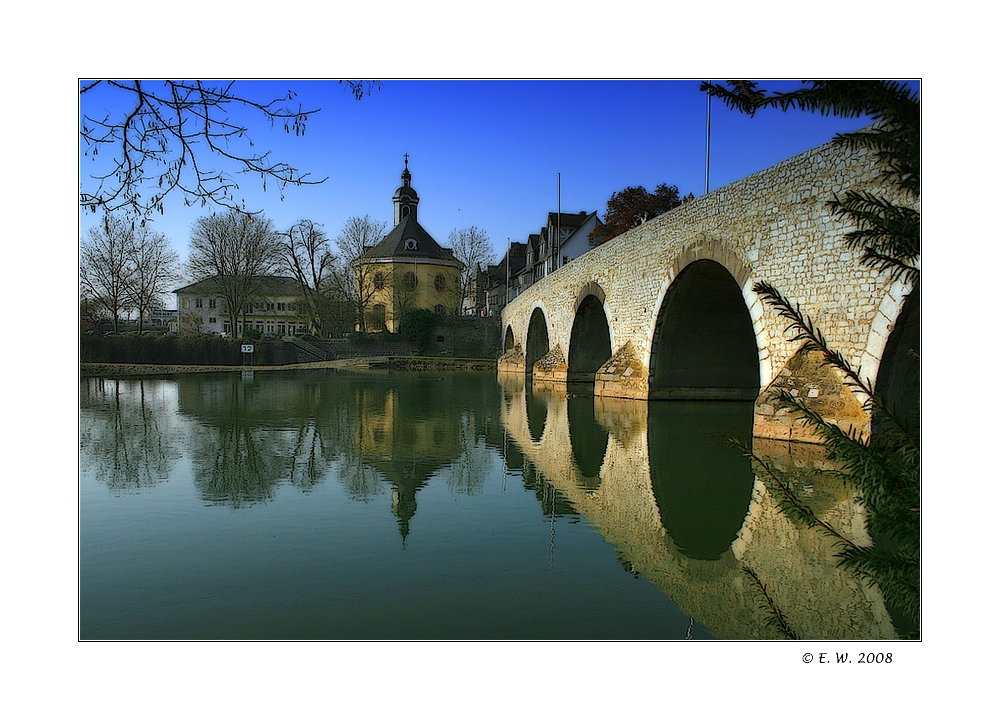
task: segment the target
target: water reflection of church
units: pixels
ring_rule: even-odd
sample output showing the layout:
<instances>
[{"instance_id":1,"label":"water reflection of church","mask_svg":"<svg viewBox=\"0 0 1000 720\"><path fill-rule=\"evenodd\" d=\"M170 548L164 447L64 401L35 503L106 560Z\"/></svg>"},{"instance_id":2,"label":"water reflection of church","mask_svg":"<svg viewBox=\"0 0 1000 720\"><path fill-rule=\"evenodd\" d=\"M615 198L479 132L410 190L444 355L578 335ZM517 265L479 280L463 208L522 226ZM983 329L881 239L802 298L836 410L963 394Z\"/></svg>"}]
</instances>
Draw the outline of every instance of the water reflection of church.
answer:
<instances>
[{"instance_id":1,"label":"water reflection of church","mask_svg":"<svg viewBox=\"0 0 1000 720\"><path fill-rule=\"evenodd\" d=\"M417 510L417 492L426 485L432 476L451 463L460 453L459 443L460 427L442 405L435 401L434 396L443 396L434 385L412 385L404 387L364 387L358 389L359 417L364 419L358 423L355 438L355 448L363 462L379 471L392 486L392 512L397 517L400 533L404 540L409 533L409 525Z\"/></svg>"}]
</instances>

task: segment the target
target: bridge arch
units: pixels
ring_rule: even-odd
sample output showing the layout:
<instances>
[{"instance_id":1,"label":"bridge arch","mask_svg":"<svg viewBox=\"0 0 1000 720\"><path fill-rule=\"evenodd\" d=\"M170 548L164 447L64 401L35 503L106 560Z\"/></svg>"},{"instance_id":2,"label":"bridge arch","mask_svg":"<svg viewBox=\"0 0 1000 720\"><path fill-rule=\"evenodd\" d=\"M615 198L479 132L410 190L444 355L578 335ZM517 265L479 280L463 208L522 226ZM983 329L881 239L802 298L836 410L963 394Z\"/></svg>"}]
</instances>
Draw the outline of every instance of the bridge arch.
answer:
<instances>
[{"instance_id":1,"label":"bridge arch","mask_svg":"<svg viewBox=\"0 0 1000 720\"><path fill-rule=\"evenodd\" d=\"M508 323L506 330L504 338L503 350L506 352L514 348L515 344L515 339L513 330L512 326Z\"/></svg>"},{"instance_id":2,"label":"bridge arch","mask_svg":"<svg viewBox=\"0 0 1000 720\"><path fill-rule=\"evenodd\" d=\"M886 297L876 317L871 334L878 339L869 341L881 345L878 365L874 383L874 389L903 426L914 435L919 434L920 366L920 290L918 285L897 300L891 294ZM877 333L879 317L887 317L885 313L894 311L891 323L886 326L887 336L883 339ZM877 412L872 416L872 432L878 433L880 420Z\"/></svg>"},{"instance_id":3,"label":"bridge arch","mask_svg":"<svg viewBox=\"0 0 1000 720\"><path fill-rule=\"evenodd\" d=\"M534 364L549 351L550 345L547 314L541 305L536 305L532 310L526 334L525 346L525 374L532 374Z\"/></svg>"},{"instance_id":4,"label":"bridge arch","mask_svg":"<svg viewBox=\"0 0 1000 720\"><path fill-rule=\"evenodd\" d=\"M597 420L594 410L594 395L580 396L572 395L566 398L567 419L570 447L574 463L579 474L578 485L589 491L597 491L601 482L600 473L606 457L610 433L608 429Z\"/></svg>"},{"instance_id":5,"label":"bridge arch","mask_svg":"<svg viewBox=\"0 0 1000 720\"><path fill-rule=\"evenodd\" d=\"M590 282L582 287L578 293L575 303L573 320L569 343L568 362L568 379L572 381L593 382L597 372L610 358L612 353L612 339L604 291L598 283Z\"/></svg>"},{"instance_id":6,"label":"bridge arch","mask_svg":"<svg viewBox=\"0 0 1000 720\"><path fill-rule=\"evenodd\" d=\"M762 377L767 354L762 348L760 335L765 331L753 318L747 297L751 271L737 256L719 243L709 241L686 249L679 254L665 281L654 326L648 365L650 374L649 398L706 399L755 399L767 377ZM750 290L754 303L760 303Z\"/></svg>"}]
</instances>

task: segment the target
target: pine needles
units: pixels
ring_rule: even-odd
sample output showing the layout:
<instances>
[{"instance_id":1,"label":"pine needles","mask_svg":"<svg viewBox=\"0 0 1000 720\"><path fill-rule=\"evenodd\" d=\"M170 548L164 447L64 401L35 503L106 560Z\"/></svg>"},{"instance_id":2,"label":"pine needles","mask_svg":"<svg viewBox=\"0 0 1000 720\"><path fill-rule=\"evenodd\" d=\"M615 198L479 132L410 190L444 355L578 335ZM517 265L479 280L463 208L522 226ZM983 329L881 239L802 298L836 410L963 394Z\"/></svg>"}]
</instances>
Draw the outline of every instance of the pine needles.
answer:
<instances>
[{"instance_id":1,"label":"pine needles","mask_svg":"<svg viewBox=\"0 0 1000 720\"><path fill-rule=\"evenodd\" d=\"M858 489L867 514L868 529L876 544L862 547L842 535L801 502L774 469L744 446L759 476L777 500L780 510L793 521L821 531L835 539L838 563L879 588L888 604L897 609L912 627L919 627L920 601L920 452L919 421L899 417L858 369L851 367L842 353L831 347L822 333L800 307L767 282L757 282L753 290L785 320L793 337L805 350L821 352L824 363L838 370L851 391L862 396L873 421L873 432L867 435L853 429L846 431L811 408L806 401L783 390L773 394L771 400L807 424L821 438L828 457ZM920 103L904 84L886 81L807 81L801 90L768 95L750 81L728 81L728 87L705 82L701 88L733 108L750 115L764 107L795 108L846 117L871 116L877 123L871 127L836 137L835 141L872 151L880 164L881 176L891 190L891 198L853 189L827 202L833 215L855 226L844 238L848 247L861 253L861 263L915 288L919 287L920 233ZM753 570L744 570L754 580L771 625L787 637L796 637L783 615Z\"/></svg>"}]
</instances>

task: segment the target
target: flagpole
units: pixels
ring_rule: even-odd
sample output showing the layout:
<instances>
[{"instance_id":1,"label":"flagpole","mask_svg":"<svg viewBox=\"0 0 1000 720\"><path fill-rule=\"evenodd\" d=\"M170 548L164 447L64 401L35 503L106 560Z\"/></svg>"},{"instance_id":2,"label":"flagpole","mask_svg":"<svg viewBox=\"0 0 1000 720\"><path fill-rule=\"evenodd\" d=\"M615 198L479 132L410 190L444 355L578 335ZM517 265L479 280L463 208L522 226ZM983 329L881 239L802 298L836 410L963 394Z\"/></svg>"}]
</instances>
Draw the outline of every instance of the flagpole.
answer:
<instances>
[{"instance_id":1,"label":"flagpole","mask_svg":"<svg viewBox=\"0 0 1000 720\"><path fill-rule=\"evenodd\" d=\"M554 269L559 267L561 232L561 173L557 173L557 227L556 240L554 244L555 250Z\"/></svg>"},{"instance_id":2,"label":"flagpole","mask_svg":"<svg viewBox=\"0 0 1000 720\"><path fill-rule=\"evenodd\" d=\"M711 95L706 93L707 99L706 122L706 154L705 177L705 194L709 194L710 148L711 126Z\"/></svg>"}]
</instances>

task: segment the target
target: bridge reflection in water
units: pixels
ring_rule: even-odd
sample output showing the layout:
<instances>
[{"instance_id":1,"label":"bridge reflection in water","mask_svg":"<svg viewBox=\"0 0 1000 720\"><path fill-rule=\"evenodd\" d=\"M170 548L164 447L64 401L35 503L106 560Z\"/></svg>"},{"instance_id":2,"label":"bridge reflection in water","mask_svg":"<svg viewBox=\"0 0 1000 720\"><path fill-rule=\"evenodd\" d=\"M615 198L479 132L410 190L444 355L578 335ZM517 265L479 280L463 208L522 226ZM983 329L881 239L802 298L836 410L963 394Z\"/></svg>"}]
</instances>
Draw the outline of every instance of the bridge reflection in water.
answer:
<instances>
[{"instance_id":1,"label":"bridge reflection in water","mask_svg":"<svg viewBox=\"0 0 1000 720\"><path fill-rule=\"evenodd\" d=\"M585 386L525 382L524 376L502 375L501 419L508 436L541 477L570 502L607 541L615 544L625 565L647 578L717 639L783 638L770 622L770 613L762 608L762 593L747 569L755 574L798 638L881 639L897 637L880 592L836 564L834 542L820 531L798 525L781 512L765 485L754 476L750 461L728 443L729 438L749 441L752 427L752 402L661 402L593 397ZM833 473L818 446L753 438L753 450L783 472L800 498L824 521L857 544L870 544L857 494Z\"/></svg>"}]
</instances>

